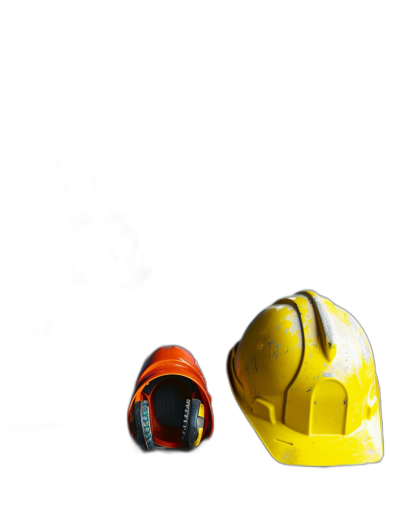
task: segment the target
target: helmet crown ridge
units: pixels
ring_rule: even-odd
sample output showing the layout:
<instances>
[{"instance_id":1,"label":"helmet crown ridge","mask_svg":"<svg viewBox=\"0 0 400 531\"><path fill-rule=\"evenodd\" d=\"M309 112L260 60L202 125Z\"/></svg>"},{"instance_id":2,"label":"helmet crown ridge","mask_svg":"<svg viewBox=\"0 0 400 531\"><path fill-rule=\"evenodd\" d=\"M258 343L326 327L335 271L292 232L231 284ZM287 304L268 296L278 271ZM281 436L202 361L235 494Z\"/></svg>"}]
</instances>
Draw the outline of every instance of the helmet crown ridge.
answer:
<instances>
[{"instance_id":1,"label":"helmet crown ridge","mask_svg":"<svg viewBox=\"0 0 400 531\"><path fill-rule=\"evenodd\" d=\"M312 291L303 291L298 293L300 295L304 295L310 298L314 308L319 332L321 339L321 345L325 355L329 361L332 361L336 355L337 349L336 340L332 323L329 317L329 314L321 297L316 293ZM332 303L332 309L335 315L338 316L337 308Z\"/></svg>"}]
</instances>

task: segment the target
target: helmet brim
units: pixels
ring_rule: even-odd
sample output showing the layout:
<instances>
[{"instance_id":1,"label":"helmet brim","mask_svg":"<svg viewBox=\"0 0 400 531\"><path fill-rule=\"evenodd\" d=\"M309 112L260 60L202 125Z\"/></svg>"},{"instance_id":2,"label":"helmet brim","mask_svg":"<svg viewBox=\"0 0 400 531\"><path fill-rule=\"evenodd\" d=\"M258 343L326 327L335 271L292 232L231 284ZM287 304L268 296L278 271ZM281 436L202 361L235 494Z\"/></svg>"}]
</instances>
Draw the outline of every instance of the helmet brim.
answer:
<instances>
[{"instance_id":1,"label":"helmet brim","mask_svg":"<svg viewBox=\"0 0 400 531\"><path fill-rule=\"evenodd\" d=\"M381 417L379 406L373 417L369 420L365 419L357 430L348 435L308 435L292 430L277 420L273 423L255 414L252 408L245 398L243 388L235 373L234 362L236 348L233 348L228 357L227 370L232 391L240 407L261 440L273 458L283 464L310 466L331 466L361 464L379 462L383 456L383 447Z\"/></svg>"}]
</instances>

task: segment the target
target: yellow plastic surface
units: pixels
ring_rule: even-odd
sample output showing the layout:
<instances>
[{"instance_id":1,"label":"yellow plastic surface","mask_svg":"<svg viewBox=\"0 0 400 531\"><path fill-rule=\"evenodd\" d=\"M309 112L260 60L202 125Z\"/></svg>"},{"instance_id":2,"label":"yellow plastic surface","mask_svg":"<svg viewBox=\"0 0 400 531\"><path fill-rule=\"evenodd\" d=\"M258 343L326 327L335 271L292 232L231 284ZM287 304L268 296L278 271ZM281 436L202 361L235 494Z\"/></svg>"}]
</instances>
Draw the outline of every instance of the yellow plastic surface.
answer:
<instances>
[{"instance_id":1,"label":"yellow plastic surface","mask_svg":"<svg viewBox=\"0 0 400 531\"><path fill-rule=\"evenodd\" d=\"M199 431L198 436L195 442L194 441L194 446L198 446L201 440L203 433L203 427L199 427ZM199 417L203 419L204 419L204 406L201 402L199 409L198 415L198 419Z\"/></svg>"},{"instance_id":2,"label":"yellow plastic surface","mask_svg":"<svg viewBox=\"0 0 400 531\"><path fill-rule=\"evenodd\" d=\"M228 362L228 373L232 389L240 406L271 455L281 463L303 465L322 466L369 463L379 461L383 455L383 449L379 389L371 346L365 333L353 316L327 299L310 290L279 301L259 314L245 332L241 341L231 352Z\"/></svg>"}]
</instances>

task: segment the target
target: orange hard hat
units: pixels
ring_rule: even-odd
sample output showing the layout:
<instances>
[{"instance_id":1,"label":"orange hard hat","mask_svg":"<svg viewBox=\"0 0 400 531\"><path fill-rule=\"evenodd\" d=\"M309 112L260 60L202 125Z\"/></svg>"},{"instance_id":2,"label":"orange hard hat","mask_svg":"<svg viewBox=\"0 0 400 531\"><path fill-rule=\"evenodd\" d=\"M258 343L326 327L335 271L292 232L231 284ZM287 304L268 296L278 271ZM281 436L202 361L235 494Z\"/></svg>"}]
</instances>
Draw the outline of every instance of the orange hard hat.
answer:
<instances>
[{"instance_id":1,"label":"orange hard hat","mask_svg":"<svg viewBox=\"0 0 400 531\"><path fill-rule=\"evenodd\" d=\"M200 440L211 436L213 429L213 415L211 405L211 397L207 390L206 381L196 360L190 352L180 346L165 346L158 349L148 357L141 370L128 411L128 423L131 434L143 449L152 451L156 446L171 448L185 447L192 448L200 443Z\"/></svg>"}]
</instances>

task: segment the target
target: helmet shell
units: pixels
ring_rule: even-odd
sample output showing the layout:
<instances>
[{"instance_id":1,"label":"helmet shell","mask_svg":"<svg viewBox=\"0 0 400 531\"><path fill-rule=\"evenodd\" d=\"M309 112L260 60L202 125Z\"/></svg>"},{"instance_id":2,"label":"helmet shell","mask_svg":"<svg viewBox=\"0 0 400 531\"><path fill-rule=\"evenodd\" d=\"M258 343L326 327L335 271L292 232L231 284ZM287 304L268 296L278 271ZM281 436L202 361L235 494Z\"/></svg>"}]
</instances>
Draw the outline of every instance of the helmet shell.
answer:
<instances>
[{"instance_id":1,"label":"helmet shell","mask_svg":"<svg viewBox=\"0 0 400 531\"><path fill-rule=\"evenodd\" d=\"M169 346L164 346L158 349L149 356L143 365L136 384L134 393L128 411L128 423L131 434L134 435L132 429L132 421L135 402L149 398L146 393L146 386L158 378L168 376L177 376L188 378L195 386L201 398L204 408L204 433L203 438L210 437L213 430L213 416L211 404L211 396L207 390L206 381L202 372L197 362L192 354L187 350L182 347L173 345ZM180 446L180 437L178 442L165 440L157 436L157 432L152 434L154 442L159 445L172 448ZM157 425L155 417L153 418L153 425Z\"/></svg>"},{"instance_id":2,"label":"helmet shell","mask_svg":"<svg viewBox=\"0 0 400 531\"><path fill-rule=\"evenodd\" d=\"M231 352L228 362L228 373L234 394L243 410L271 454L280 462L289 464L322 465L352 464L380 461L383 453L379 389L371 346L363 329L353 316L327 299L312 291L306 291L279 301L259 314L248 327L239 343Z\"/></svg>"}]
</instances>

